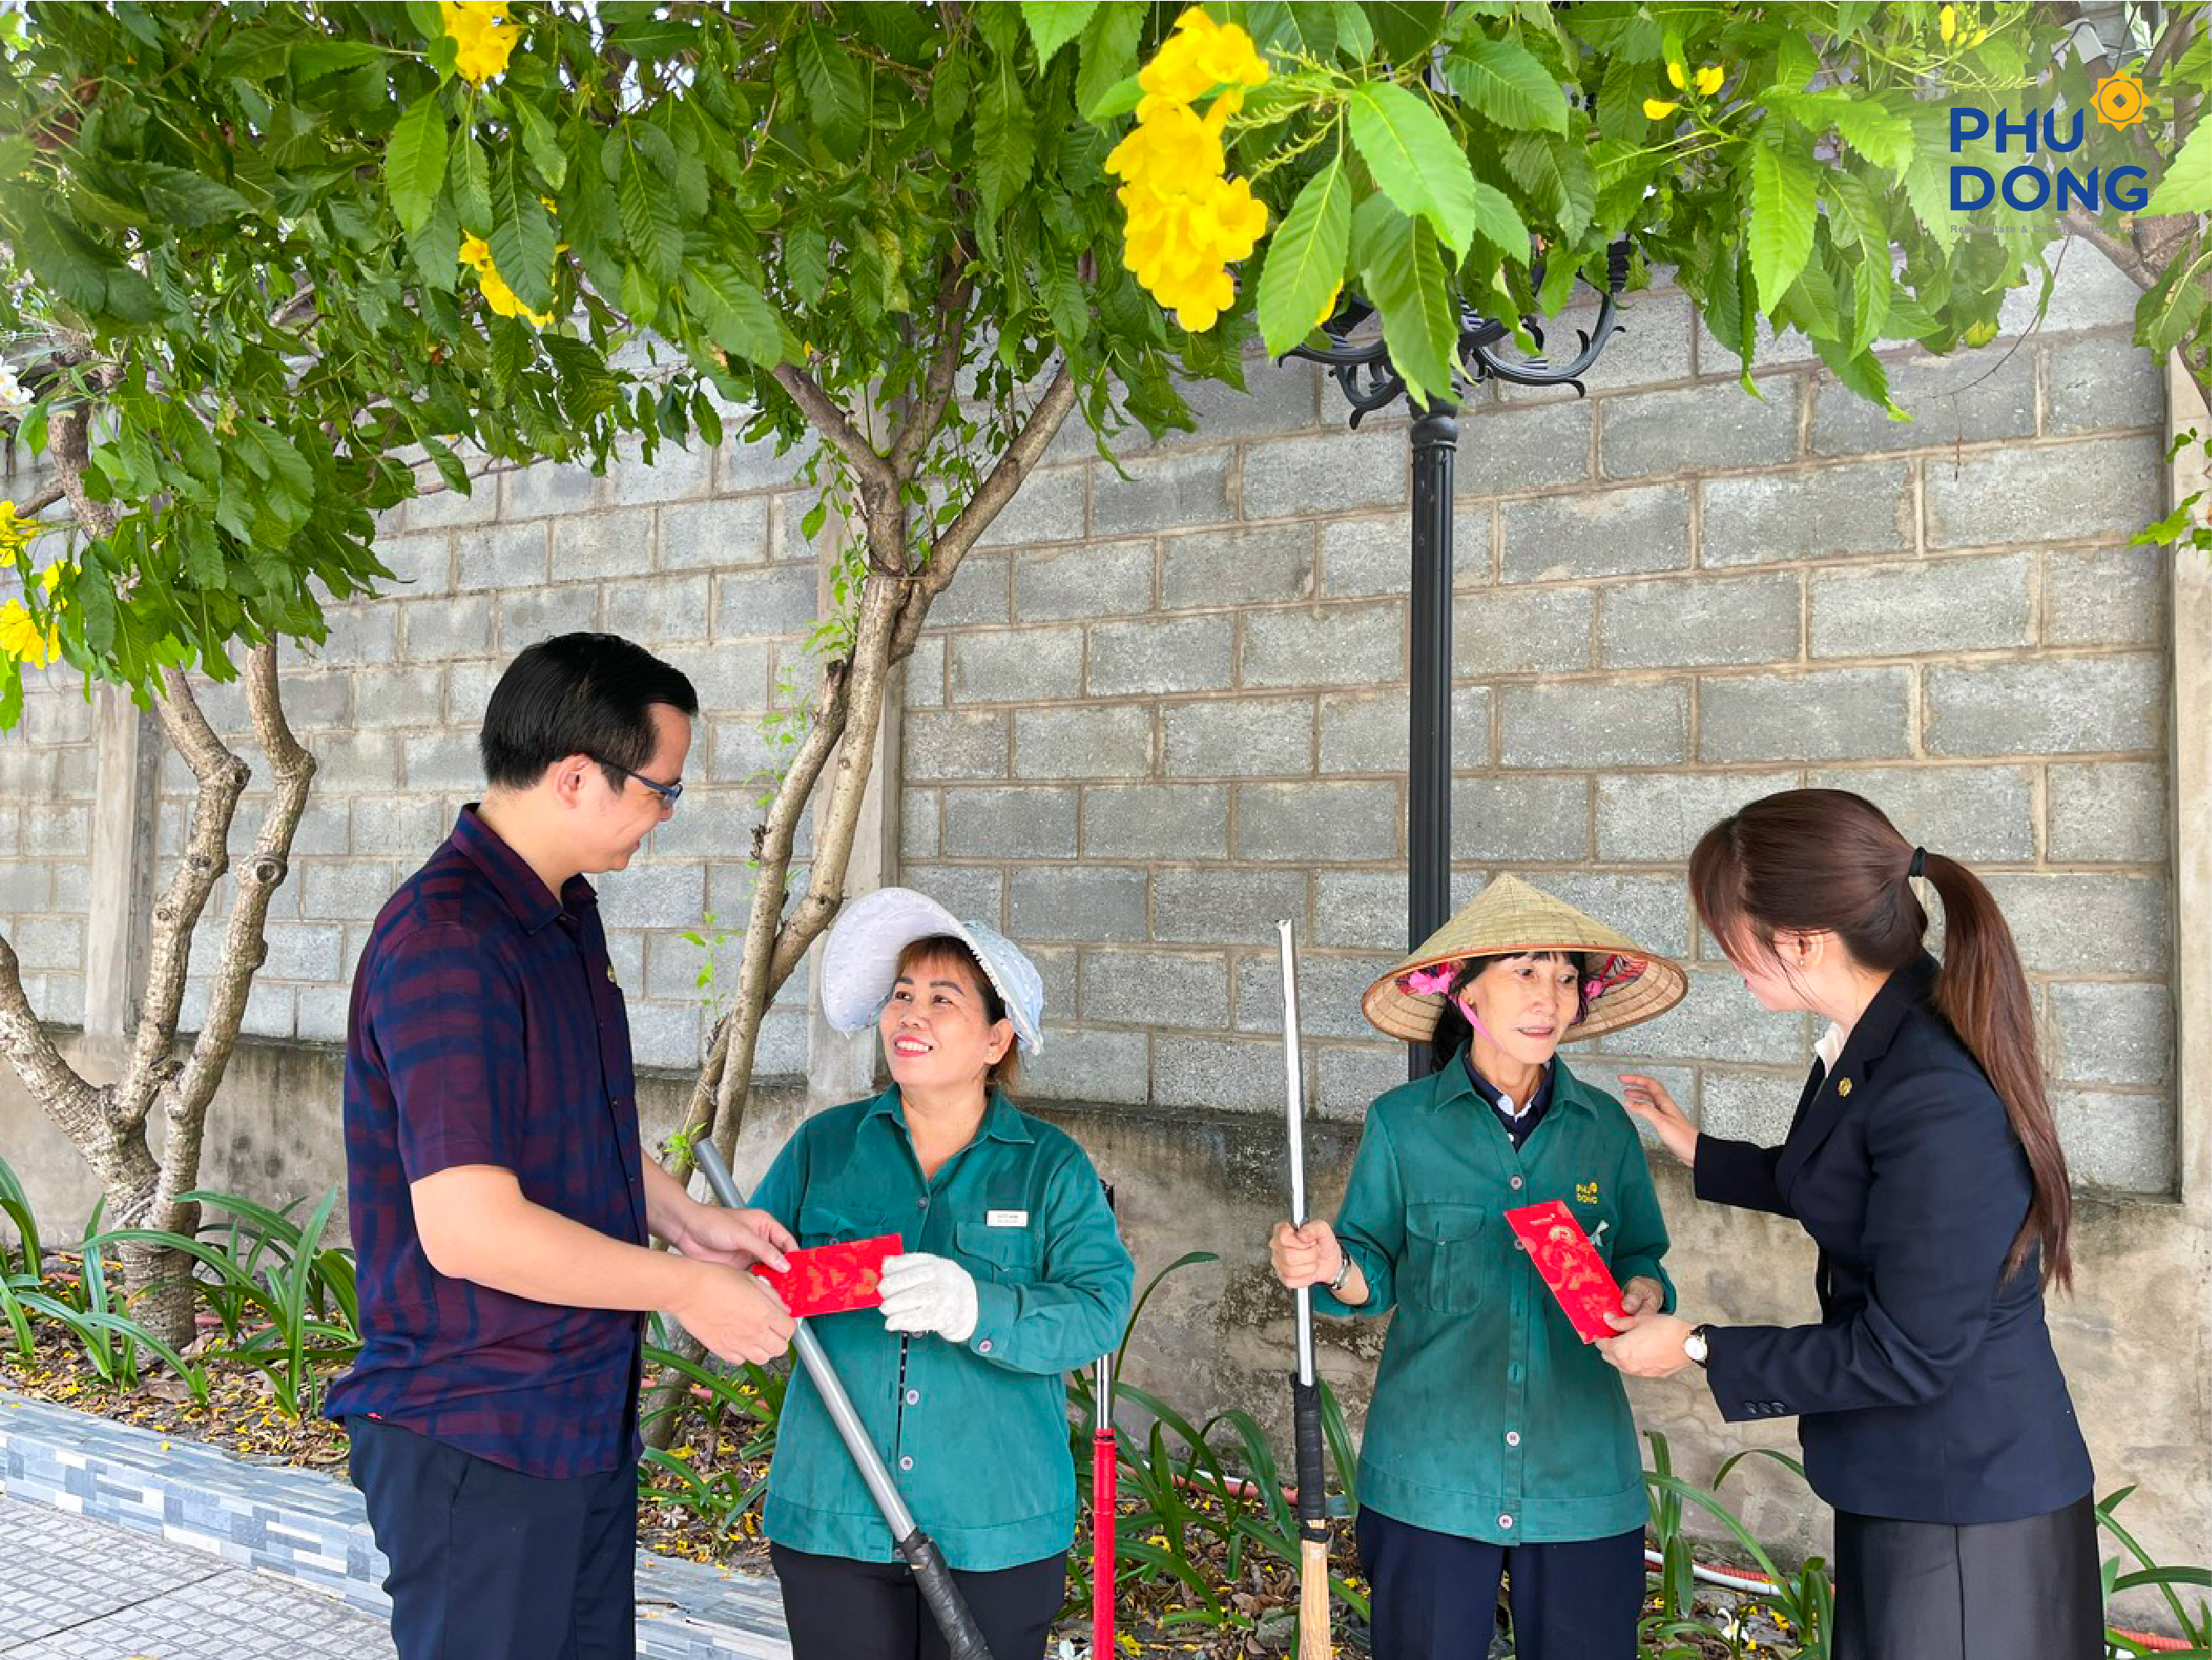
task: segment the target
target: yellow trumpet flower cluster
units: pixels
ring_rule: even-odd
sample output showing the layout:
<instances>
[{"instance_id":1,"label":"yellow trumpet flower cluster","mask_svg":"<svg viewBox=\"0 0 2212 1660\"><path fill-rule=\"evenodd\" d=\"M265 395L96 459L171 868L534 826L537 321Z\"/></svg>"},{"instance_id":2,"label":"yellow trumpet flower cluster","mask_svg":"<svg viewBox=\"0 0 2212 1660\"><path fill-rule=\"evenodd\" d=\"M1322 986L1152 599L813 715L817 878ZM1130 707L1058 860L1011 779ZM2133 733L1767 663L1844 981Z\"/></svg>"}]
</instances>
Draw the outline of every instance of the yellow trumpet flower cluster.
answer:
<instances>
[{"instance_id":1,"label":"yellow trumpet flower cluster","mask_svg":"<svg viewBox=\"0 0 2212 1660\"><path fill-rule=\"evenodd\" d=\"M58 629L50 623L42 629L21 600L10 599L0 604L0 654L40 668L59 656ZM18 514L12 501L0 501L0 569L18 565L36 529L34 522ZM59 583L63 569L58 561L38 574L49 595Z\"/></svg>"},{"instance_id":2,"label":"yellow trumpet flower cluster","mask_svg":"<svg viewBox=\"0 0 2212 1660\"><path fill-rule=\"evenodd\" d=\"M1666 66L1666 76L1671 86L1678 92L1687 91L1692 83L1698 96L1709 99L1721 88L1725 78L1725 70L1718 64L1709 64L1698 68L1692 77L1682 64L1669 61ZM1679 108L1681 101L1650 98L1644 100L1643 110L1647 119L1662 119Z\"/></svg>"},{"instance_id":3,"label":"yellow trumpet flower cluster","mask_svg":"<svg viewBox=\"0 0 2212 1660\"><path fill-rule=\"evenodd\" d=\"M1138 124L1107 160L1108 171L1126 181L1117 193L1127 215L1123 263L1187 331L1198 333L1211 327L1234 301L1235 288L1227 266L1249 256L1268 226L1267 209L1253 196L1246 179L1226 177L1222 134L1227 120L1242 106L1245 89L1265 83L1270 70L1244 28L1217 25L1197 6L1179 16L1174 32L1138 77L1145 95L1138 106ZM1194 105L1210 91L1217 94L1203 117Z\"/></svg>"},{"instance_id":4,"label":"yellow trumpet flower cluster","mask_svg":"<svg viewBox=\"0 0 2212 1660\"><path fill-rule=\"evenodd\" d=\"M457 73L473 85L480 86L504 71L523 30L509 20L504 0L441 0L440 9L446 33L457 45Z\"/></svg>"},{"instance_id":5,"label":"yellow trumpet flower cluster","mask_svg":"<svg viewBox=\"0 0 2212 1660\"><path fill-rule=\"evenodd\" d=\"M487 240L471 233L464 236L459 252L460 262L477 271L479 286L488 305L500 316L525 319L539 330L550 326L555 320L553 314L532 310L519 300L496 268Z\"/></svg>"}]
</instances>

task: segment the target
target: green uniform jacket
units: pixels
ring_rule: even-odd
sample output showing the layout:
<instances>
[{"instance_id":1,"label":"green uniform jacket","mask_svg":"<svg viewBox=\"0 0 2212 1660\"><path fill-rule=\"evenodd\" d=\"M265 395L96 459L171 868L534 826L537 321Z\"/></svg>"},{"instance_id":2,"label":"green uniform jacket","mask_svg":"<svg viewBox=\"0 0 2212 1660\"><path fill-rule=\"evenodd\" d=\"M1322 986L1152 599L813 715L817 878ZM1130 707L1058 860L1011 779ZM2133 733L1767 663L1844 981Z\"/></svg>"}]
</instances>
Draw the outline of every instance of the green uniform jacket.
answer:
<instances>
[{"instance_id":1,"label":"green uniform jacket","mask_svg":"<svg viewBox=\"0 0 2212 1660\"><path fill-rule=\"evenodd\" d=\"M803 1248L899 1233L904 1250L951 1257L976 1279L980 1318L965 1343L889 1333L874 1308L817 1317L811 1323L916 1519L956 1570L991 1572L1065 1552L1072 1540L1076 1498L1062 1372L1086 1365L1120 1341L1131 1307L1134 1271L1087 1154L1064 1132L1022 1113L994 1090L975 1139L925 1183L913 1152L896 1086L878 1096L830 1110L805 1123L779 1154L752 1200L792 1229ZM799 1551L872 1561L894 1560L893 1541L803 1367L794 1367L780 1420L764 1515L769 1538Z\"/></svg>"},{"instance_id":2,"label":"green uniform jacket","mask_svg":"<svg viewBox=\"0 0 2212 1660\"><path fill-rule=\"evenodd\" d=\"M1519 1152L1471 1081L1462 1054L1440 1072L1385 1093L1371 1105L1335 1231L1371 1288L1369 1301L1353 1309L1316 1286L1313 1304L1324 1313L1374 1317L1395 1308L1365 1424L1358 1497L1386 1516L1436 1531L1505 1545L1606 1538L1642 1525L1647 1515L1639 1444L1620 1376L1577 1337L1502 1216L1508 1208L1565 1200L1621 1283L1644 1274L1674 1293L1660 1262L1668 1242L1640 1140L1621 1106L1555 1062L1550 1108Z\"/></svg>"}]
</instances>

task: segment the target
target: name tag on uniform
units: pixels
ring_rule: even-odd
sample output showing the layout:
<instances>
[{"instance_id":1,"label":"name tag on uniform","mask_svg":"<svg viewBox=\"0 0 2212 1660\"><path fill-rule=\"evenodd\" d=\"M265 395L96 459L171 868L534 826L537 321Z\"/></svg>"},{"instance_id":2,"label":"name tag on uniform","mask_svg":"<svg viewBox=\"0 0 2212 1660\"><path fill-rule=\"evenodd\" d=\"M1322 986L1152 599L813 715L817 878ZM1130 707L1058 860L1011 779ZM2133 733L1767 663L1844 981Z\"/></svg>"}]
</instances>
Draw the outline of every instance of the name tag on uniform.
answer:
<instances>
[{"instance_id":1,"label":"name tag on uniform","mask_svg":"<svg viewBox=\"0 0 2212 1660\"><path fill-rule=\"evenodd\" d=\"M986 1225L994 1228L1026 1228L1030 1224L1030 1213L1024 1210L991 1210L987 1213Z\"/></svg>"}]
</instances>

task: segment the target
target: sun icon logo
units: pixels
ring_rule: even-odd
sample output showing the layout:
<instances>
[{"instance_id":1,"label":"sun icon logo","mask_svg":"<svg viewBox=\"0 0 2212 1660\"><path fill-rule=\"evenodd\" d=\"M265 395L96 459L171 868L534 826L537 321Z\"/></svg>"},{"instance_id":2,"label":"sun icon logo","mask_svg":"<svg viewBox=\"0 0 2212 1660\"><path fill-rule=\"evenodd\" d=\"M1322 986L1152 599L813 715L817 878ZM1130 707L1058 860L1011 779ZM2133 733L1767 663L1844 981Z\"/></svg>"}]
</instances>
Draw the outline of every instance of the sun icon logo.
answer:
<instances>
[{"instance_id":1,"label":"sun icon logo","mask_svg":"<svg viewBox=\"0 0 2212 1660\"><path fill-rule=\"evenodd\" d=\"M2131 72L2124 71L2099 78L2094 97L2094 106L2099 119L2112 128L2124 130L2145 120L2145 95L2141 83Z\"/></svg>"}]
</instances>

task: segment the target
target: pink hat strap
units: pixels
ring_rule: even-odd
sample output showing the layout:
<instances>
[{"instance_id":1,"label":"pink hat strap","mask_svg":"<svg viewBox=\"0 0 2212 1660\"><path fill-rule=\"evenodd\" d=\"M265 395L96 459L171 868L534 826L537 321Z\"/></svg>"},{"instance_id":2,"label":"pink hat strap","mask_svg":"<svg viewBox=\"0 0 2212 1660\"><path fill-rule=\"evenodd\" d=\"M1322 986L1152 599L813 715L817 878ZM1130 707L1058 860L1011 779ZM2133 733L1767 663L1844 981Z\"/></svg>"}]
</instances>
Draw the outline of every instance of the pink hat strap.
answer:
<instances>
[{"instance_id":1,"label":"pink hat strap","mask_svg":"<svg viewBox=\"0 0 2212 1660\"><path fill-rule=\"evenodd\" d=\"M1592 1002L1614 987L1633 982L1645 972L1648 965L1645 960L1620 953L1609 954L1599 965L1596 973L1583 983L1584 1002Z\"/></svg>"}]
</instances>

